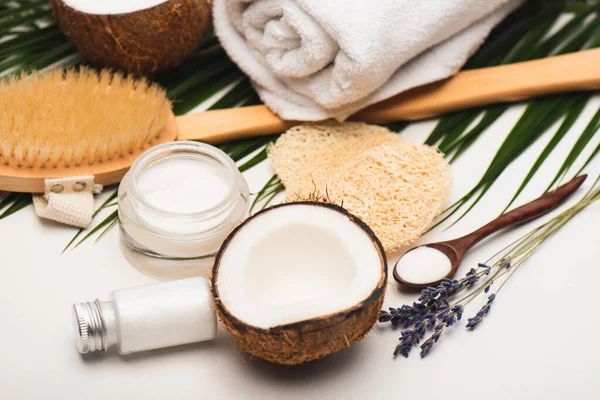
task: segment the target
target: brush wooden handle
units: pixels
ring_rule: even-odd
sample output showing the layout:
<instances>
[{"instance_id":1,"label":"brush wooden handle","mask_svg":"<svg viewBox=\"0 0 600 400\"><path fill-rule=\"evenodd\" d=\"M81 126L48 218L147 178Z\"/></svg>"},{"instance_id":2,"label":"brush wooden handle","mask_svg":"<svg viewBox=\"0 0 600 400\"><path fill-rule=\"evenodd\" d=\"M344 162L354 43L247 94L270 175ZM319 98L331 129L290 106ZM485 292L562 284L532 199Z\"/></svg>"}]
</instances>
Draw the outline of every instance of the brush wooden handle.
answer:
<instances>
[{"instance_id":1,"label":"brush wooden handle","mask_svg":"<svg viewBox=\"0 0 600 400\"><path fill-rule=\"evenodd\" d=\"M176 118L179 129L178 140L200 140L209 143L216 144L244 138L281 133L300 122L284 121L263 105L245 107L207 111L196 114L183 115Z\"/></svg>"},{"instance_id":2,"label":"brush wooden handle","mask_svg":"<svg viewBox=\"0 0 600 400\"><path fill-rule=\"evenodd\" d=\"M451 78L414 89L367 108L354 115L352 119L378 124L404 120L416 120L429 118L456 111L497 103L518 101L535 97L566 92L594 90L600 89L600 48L571 54L551 57L538 60L482 69L463 71ZM211 143L219 143L249 137L279 133L299 123L292 121L284 121L275 115L265 106L252 106L233 109L210 111L177 118L180 132L179 139L200 140Z\"/></svg>"}]
</instances>

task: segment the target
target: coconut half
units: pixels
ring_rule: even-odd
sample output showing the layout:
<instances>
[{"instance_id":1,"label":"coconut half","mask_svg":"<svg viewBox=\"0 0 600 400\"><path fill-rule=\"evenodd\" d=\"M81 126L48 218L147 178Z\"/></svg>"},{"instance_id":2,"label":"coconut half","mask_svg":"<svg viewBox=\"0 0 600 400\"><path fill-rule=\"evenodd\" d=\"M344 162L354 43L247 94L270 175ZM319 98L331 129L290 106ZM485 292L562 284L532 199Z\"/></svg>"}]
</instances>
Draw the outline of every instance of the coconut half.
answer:
<instances>
[{"instance_id":1,"label":"coconut half","mask_svg":"<svg viewBox=\"0 0 600 400\"><path fill-rule=\"evenodd\" d=\"M190 55L202 43L211 24L212 0L51 0L52 6L60 28L74 45L85 60L97 66L118 69L139 75L151 75L174 68Z\"/></svg>"},{"instance_id":2,"label":"coconut half","mask_svg":"<svg viewBox=\"0 0 600 400\"><path fill-rule=\"evenodd\" d=\"M385 254L379 241L369 227L342 208L334 205L310 202L296 202L275 206L255 214L234 230L221 247L216 259L212 275L212 289L218 314L224 326L246 352L278 364L298 364L317 359L338 351L363 338L376 322L383 301L387 276L387 266Z\"/></svg>"}]
</instances>

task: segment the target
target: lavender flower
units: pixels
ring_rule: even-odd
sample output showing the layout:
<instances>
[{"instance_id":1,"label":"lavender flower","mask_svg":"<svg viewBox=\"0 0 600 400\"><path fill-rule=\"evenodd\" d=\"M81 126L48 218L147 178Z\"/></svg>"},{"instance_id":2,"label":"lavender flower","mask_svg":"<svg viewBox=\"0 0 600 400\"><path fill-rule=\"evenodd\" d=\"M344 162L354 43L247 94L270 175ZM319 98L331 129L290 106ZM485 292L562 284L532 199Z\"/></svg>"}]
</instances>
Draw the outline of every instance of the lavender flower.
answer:
<instances>
[{"instance_id":1,"label":"lavender flower","mask_svg":"<svg viewBox=\"0 0 600 400\"><path fill-rule=\"evenodd\" d=\"M418 332L414 329L410 329L401 332L401 337L399 338L400 342L396 347L394 354L394 358L400 354L407 358L413 346L417 345L420 341L421 337L420 337Z\"/></svg>"},{"instance_id":2,"label":"lavender flower","mask_svg":"<svg viewBox=\"0 0 600 400\"><path fill-rule=\"evenodd\" d=\"M488 298L488 301L484 305L477 313L474 317L468 319L467 328L472 330L476 328L482 321L485 316L489 313L492 304L496 298L496 294L492 293Z\"/></svg>"},{"instance_id":3,"label":"lavender flower","mask_svg":"<svg viewBox=\"0 0 600 400\"><path fill-rule=\"evenodd\" d=\"M436 324L437 320L437 317L435 313L429 313L423 316L423 320L426 324L426 327L429 329L433 329Z\"/></svg>"},{"instance_id":4,"label":"lavender flower","mask_svg":"<svg viewBox=\"0 0 600 400\"><path fill-rule=\"evenodd\" d=\"M421 295L418 300L421 304L426 305L437 300L446 299L456 293L462 288L463 284L457 280L453 280L446 278L444 278L437 287L428 287L422 290Z\"/></svg>"},{"instance_id":5,"label":"lavender flower","mask_svg":"<svg viewBox=\"0 0 600 400\"><path fill-rule=\"evenodd\" d=\"M466 327L471 330L477 327L489 313L499 291L513 275L514 270L520 267L547 238L586 207L600 199L600 176L592 188L577 204L520 238L491 258L489 262L478 264L478 268L471 269L462 280L443 279L438 285L429 287L422 291L418 301L409 306L404 306L398 309L390 308L389 312L382 311L379 318L381 322L390 322L394 326L402 325L407 328L403 333L393 355L401 354L407 357L413 346L420 345L420 357L427 356L448 327L456 325L462 318L465 306L483 293L488 294L493 285L497 292L488 295L488 299L475 316L469 318ZM459 300L454 299L460 293L469 289L469 294L462 295ZM432 336L423 341L428 330L433 330ZM500 285L496 288L496 280L502 280Z\"/></svg>"},{"instance_id":6,"label":"lavender flower","mask_svg":"<svg viewBox=\"0 0 600 400\"><path fill-rule=\"evenodd\" d=\"M429 302L425 305L423 305L419 303L426 311L428 313L438 314L440 312L450 307L450 305L447 299L443 298L444 299L439 299L433 300Z\"/></svg>"},{"instance_id":7,"label":"lavender flower","mask_svg":"<svg viewBox=\"0 0 600 400\"><path fill-rule=\"evenodd\" d=\"M392 315L388 312L384 310L380 310L378 319L380 323L392 321L391 320L392 318Z\"/></svg>"},{"instance_id":8,"label":"lavender flower","mask_svg":"<svg viewBox=\"0 0 600 400\"><path fill-rule=\"evenodd\" d=\"M425 321L420 321L419 323L415 324L414 329L415 332L417 333L419 340L423 338L425 336L427 328L426 323Z\"/></svg>"},{"instance_id":9,"label":"lavender flower","mask_svg":"<svg viewBox=\"0 0 600 400\"><path fill-rule=\"evenodd\" d=\"M427 312L414 304L413 306L405 305L400 308L389 308L389 312L381 310L379 316L379 322L390 322L393 327L403 326L404 327L409 327L421 320L422 315Z\"/></svg>"},{"instance_id":10,"label":"lavender flower","mask_svg":"<svg viewBox=\"0 0 600 400\"><path fill-rule=\"evenodd\" d=\"M468 273L467 272L466 278L463 279L464 284L468 285L469 287L474 285L479 281L479 277L477 271L473 268L472 267Z\"/></svg>"},{"instance_id":11,"label":"lavender flower","mask_svg":"<svg viewBox=\"0 0 600 400\"><path fill-rule=\"evenodd\" d=\"M483 263L479 263L478 266L480 268L486 269L485 275L489 275L491 271L491 267Z\"/></svg>"},{"instance_id":12,"label":"lavender flower","mask_svg":"<svg viewBox=\"0 0 600 400\"><path fill-rule=\"evenodd\" d=\"M431 337L426 340L420 347L421 349L420 356L423 357L427 356L433 347L437 342L441 336L443 329L443 325L438 325L435 330Z\"/></svg>"},{"instance_id":13,"label":"lavender flower","mask_svg":"<svg viewBox=\"0 0 600 400\"><path fill-rule=\"evenodd\" d=\"M446 278L441 281L440 285L442 288L440 295L441 298L446 299L458 292L461 288L461 284L456 280L451 280Z\"/></svg>"},{"instance_id":14,"label":"lavender flower","mask_svg":"<svg viewBox=\"0 0 600 400\"><path fill-rule=\"evenodd\" d=\"M443 279L437 286L431 286L422 290L419 299L411 305L404 305L399 308L389 308L389 311L381 310L379 316L379 322L389 322L394 327L400 327L408 328L401 332L400 342L394 352L394 356L402 355L407 358L413 346L417 346L427 334L427 330L434 330L433 334L420 345L421 357L425 357L439 340L445 328L453 326L462 318L464 311L464 304L451 304L449 299L464 289L473 287L479 283L481 273L473 267L462 280ZM469 319L467 326L471 329L481 322L482 318L488 313L495 295L491 295L487 303L474 318ZM486 269L485 274L489 273L492 268L484 264L477 265ZM489 290L492 283L490 278L484 283L488 285L485 290ZM507 261L503 261L502 268L506 266Z\"/></svg>"},{"instance_id":15,"label":"lavender flower","mask_svg":"<svg viewBox=\"0 0 600 400\"><path fill-rule=\"evenodd\" d=\"M503 268L508 269L512 266L511 261L510 259L502 259L500 262L500 264Z\"/></svg>"},{"instance_id":16,"label":"lavender flower","mask_svg":"<svg viewBox=\"0 0 600 400\"><path fill-rule=\"evenodd\" d=\"M412 348L412 347L418 345L425 336L428 329L433 329L434 333L430 338L421 345L421 357L427 355L433 346L440 338L442 330L447 326L451 326L462 317L464 309L462 305L453 305L455 306L445 308L438 314L432 313L428 313L422 316L420 321L414 324L412 329L405 330L401 333L400 342L396 347L393 356L402 355L407 358Z\"/></svg>"},{"instance_id":17,"label":"lavender flower","mask_svg":"<svg viewBox=\"0 0 600 400\"><path fill-rule=\"evenodd\" d=\"M455 313L457 320L460 321L462 317L464 311L464 307L462 305L458 304L454 306L451 309L453 313Z\"/></svg>"},{"instance_id":18,"label":"lavender flower","mask_svg":"<svg viewBox=\"0 0 600 400\"><path fill-rule=\"evenodd\" d=\"M447 309L440 313L437 318L440 322L444 323L446 327L454 325L462 316L464 309L462 305L454 305L451 309Z\"/></svg>"},{"instance_id":19,"label":"lavender flower","mask_svg":"<svg viewBox=\"0 0 600 400\"><path fill-rule=\"evenodd\" d=\"M422 290L419 300L411 305L404 305L399 308L389 308L389 311L381 310L379 316L379 322L389 322L394 327L410 328L402 331L400 341L394 352L394 356L402 355L407 358L412 348L417 345L425 337L427 330L434 330L432 336L421 345L421 356L423 357L428 354L433 346L440 339L443 328L455 325L457 321L461 320L464 310L463 305L457 304L451 305L448 299L459 292L464 288L475 285L480 279L476 269L471 269L462 280L443 279L439 285L428 287Z\"/></svg>"},{"instance_id":20,"label":"lavender flower","mask_svg":"<svg viewBox=\"0 0 600 400\"><path fill-rule=\"evenodd\" d=\"M421 295L418 300L421 304L425 304L435 299L439 294L441 289L439 287L431 287L431 286L426 288L421 291Z\"/></svg>"}]
</instances>

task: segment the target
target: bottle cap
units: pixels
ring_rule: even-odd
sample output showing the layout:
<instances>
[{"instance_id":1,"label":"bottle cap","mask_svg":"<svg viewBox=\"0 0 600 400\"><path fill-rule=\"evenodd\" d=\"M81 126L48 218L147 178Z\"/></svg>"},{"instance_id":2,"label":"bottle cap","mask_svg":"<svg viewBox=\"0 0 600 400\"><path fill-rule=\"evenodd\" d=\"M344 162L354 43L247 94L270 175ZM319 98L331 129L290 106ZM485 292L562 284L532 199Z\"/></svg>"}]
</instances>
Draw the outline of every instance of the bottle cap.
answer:
<instances>
[{"instance_id":1,"label":"bottle cap","mask_svg":"<svg viewBox=\"0 0 600 400\"><path fill-rule=\"evenodd\" d=\"M81 354L97 351L106 351L108 347L108 342L107 331L103 316L102 302L97 299L93 302L79 303L73 305L74 315L74 326L76 347Z\"/></svg>"}]
</instances>

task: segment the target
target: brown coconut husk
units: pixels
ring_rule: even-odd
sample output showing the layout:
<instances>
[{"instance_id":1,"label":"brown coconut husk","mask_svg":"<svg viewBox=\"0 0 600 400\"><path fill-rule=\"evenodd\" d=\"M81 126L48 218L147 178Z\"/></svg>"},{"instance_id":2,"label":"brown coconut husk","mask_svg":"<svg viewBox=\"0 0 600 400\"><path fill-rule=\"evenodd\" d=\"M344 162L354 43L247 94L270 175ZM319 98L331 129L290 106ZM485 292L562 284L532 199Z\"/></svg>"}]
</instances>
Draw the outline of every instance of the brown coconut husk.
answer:
<instances>
[{"instance_id":1,"label":"brown coconut husk","mask_svg":"<svg viewBox=\"0 0 600 400\"><path fill-rule=\"evenodd\" d=\"M217 255L211 275L212 292L217 313L224 328L232 334L235 340L245 352L277 364L296 365L319 359L339 351L364 338L377 321L383 303L387 281L387 261L383 247L371 229L363 222L340 206L319 202L303 201L280 204L270 207L255 214L235 229L224 242ZM366 232L378 249L381 263L381 277L376 287L368 297L354 306L336 313L315 318L265 329L250 325L235 317L220 300L218 280L220 262L230 243L238 232L253 219L260 215L276 208L292 206L296 204L325 207L342 213Z\"/></svg>"},{"instance_id":2,"label":"brown coconut husk","mask_svg":"<svg viewBox=\"0 0 600 400\"><path fill-rule=\"evenodd\" d=\"M154 7L130 13L107 15L92 15L83 13L68 6L60 0L50 0L60 28L74 45L85 60L96 66L118 69L138 75L148 76L174 68L184 61L203 41L211 25L212 0L170 0Z\"/></svg>"}]
</instances>

